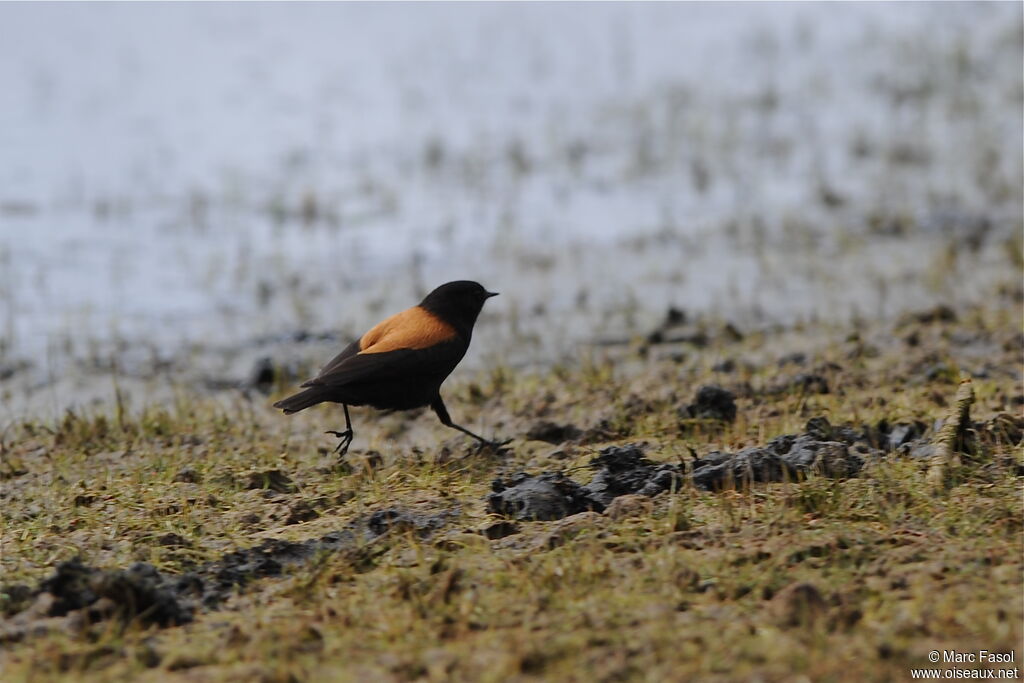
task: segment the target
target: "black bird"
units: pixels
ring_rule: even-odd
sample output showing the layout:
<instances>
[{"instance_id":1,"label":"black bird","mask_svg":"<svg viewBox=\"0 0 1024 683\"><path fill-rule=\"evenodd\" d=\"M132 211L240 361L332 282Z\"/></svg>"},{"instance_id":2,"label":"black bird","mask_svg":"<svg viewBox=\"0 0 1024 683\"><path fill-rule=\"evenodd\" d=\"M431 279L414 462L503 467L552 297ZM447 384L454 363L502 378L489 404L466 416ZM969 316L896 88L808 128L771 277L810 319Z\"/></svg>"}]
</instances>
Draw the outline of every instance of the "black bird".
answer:
<instances>
[{"instance_id":1,"label":"black bird","mask_svg":"<svg viewBox=\"0 0 1024 683\"><path fill-rule=\"evenodd\" d=\"M301 385L306 389L273 405L288 415L323 402L343 404L346 421L345 431L327 431L340 439L336 452L343 458L354 436L347 406L367 405L380 409L406 410L429 405L444 425L458 430L478 440L482 445L497 448L505 444L488 440L452 422L439 392L439 387L466 354L474 325L486 300L497 295L473 281L453 281L440 286L427 295L420 304L394 315L379 323L330 361L317 376Z\"/></svg>"}]
</instances>

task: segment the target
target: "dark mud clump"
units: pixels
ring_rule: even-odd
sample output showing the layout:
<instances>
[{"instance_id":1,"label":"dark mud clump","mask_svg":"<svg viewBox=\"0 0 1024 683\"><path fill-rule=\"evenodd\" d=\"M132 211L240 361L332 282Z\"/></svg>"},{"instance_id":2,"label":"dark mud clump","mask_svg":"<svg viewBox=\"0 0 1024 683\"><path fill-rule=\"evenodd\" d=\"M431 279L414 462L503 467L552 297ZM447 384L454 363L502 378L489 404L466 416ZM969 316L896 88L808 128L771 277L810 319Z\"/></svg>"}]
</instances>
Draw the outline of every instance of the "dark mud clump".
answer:
<instances>
[{"instance_id":1,"label":"dark mud clump","mask_svg":"<svg viewBox=\"0 0 1024 683\"><path fill-rule=\"evenodd\" d=\"M77 559L59 564L52 576L40 582L35 589L20 585L0 588L5 598L4 613L13 617L0 633L0 642L16 640L58 624L49 623L58 617L76 618L79 622L94 623L117 617L124 623L135 621L145 625L171 626L189 622L196 610L217 608L240 588L256 579L280 576L289 568L301 566L326 553L348 553L354 566L364 569L372 565L376 542L394 531L411 531L421 538L429 538L458 514L458 510L446 510L439 513L421 514L398 508L388 508L360 518L343 529L301 542L269 539L254 547L230 552L216 560L179 575L165 574L146 563L136 563L126 570L94 568Z\"/></svg>"},{"instance_id":2,"label":"dark mud clump","mask_svg":"<svg viewBox=\"0 0 1024 683\"><path fill-rule=\"evenodd\" d=\"M863 466L863 457L850 451L846 443L835 441L820 441L807 434L798 436L787 435L773 440L763 447L752 447L736 453L724 453L714 452L696 462L692 475L692 481L696 487L711 490L741 487L747 483L798 481L812 474L834 478L843 478L855 476Z\"/></svg>"},{"instance_id":3,"label":"dark mud clump","mask_svg":"<svg viewBox=\"0 0 1024 683\"><path fill-rule=\"evenodd\" d=\"M303 565L324 554L347 553L355 566L364 566L371 560L373 552L369 544L391 532L412 531L420 538L428 538L446 525L448 521L458 515L457 511L443 511L431 514L421 514L399 508L387 508L372 513L355 521L346 527L319 537L299 542L276 539L269 539L257 546L228 553L218 560L178 577L174 587L179 594L188 595L193 601L206 608L215 608L240 587L255 579L282 575L289 568Z\"/></svg>"},{"instance_id":4,"label":"dark mud clump","mask_svg":"<svg viewBox=\"0 0 1024 683\"><path fill-rule=\"evenodd\" d=\"M493 493L488 496L488 503L491 510L499 514L510 516L522 520L546 521L560 519L586 510L602 511L604 506L591 498L588 492L578 483L559 472L546 472L535 476L519 473L507 479L496 479L492 484Z\"/></svg>"},{"instance_id":5,"label":"dark mud clump","mask_svg":"<svg viewBox=\"0 0 1024 683\"><path fill-rule=\"evenodd\" d=\"M100 598L110 601L114 607L113 612L121 616L124 621L136 619L145 624L154 624L165 626L181 624L191 620L191 613L179 600L178 596L167 589L164 578L157 569L147 563L136 563L126 570L102 571L92 580L92 587Z\"/></svg>"},{"instance_id":6,"label":"dark mud clump","mask_svg":"<svg viewBox=\"0 0 1024 683\"><path fill-rule=\"evenodd\" d=\"M644 457L642 445L634 444L604 448L588 465L596 472L589 484L583 485L559 472L548 472L538 475L519 473L510 478L495 480L488 502L492 511L521 520L554 520L588 510L602 513L617 497L634 494L652 497L665 491L678 489L688 481L698 488L712 490L740 487L756 482L798 481L812 475L834 478L856 477L867 459L883 455L877 443L887 444L891 438L903 443L923 427L915 423L897 425L882 432L878 428L859 430L846 426L832 426L824 416L808 421L803 433L780 436L761 447L751 447L735 453L714 452L694 462L691 469L682 464L659 463Z\"/></svg>"},{"instance_id":7,"label":"dark mud clump","mask_svg":"<svg viewBox=\"0 0 1024 683\"><path fill-rule=\"evenodd\" d=\"M549 521L586 511L602 512L616 497L628 494L656 495L682 483L679 466L656 463L644 457L642 447L636 444L604 448L588 465L596 472L590 483L584 486L560 472L547 472L535 476L519 473L507 479L497 479L492 485L494 492L487 497L491 511L521 520Z\"/></svg>"},{"instance_id":8,"label":"dark mud clump","mask_svg":"<svg viewBox=\"0 0 1024 683\"><path fill-rule=\"evenodd\" d=\"M1024 441L1024 417L1007 413L1000 413L987 421L970 423L964 426L956 441L957 451L976 460L986 460L995 449L1002 447L1019 447ZM912 423L900 423L890 426L881 423L878 428L878 438L883 446L901 455L917 459L928 459L934 455L934 445L931 438L926 438L927 426L917 421ZM942 423L940 420L933 429L937 430Z\"/></svg>"},{"instance_id":9,"label":"dark mud clump","mask_svg":"<svg viewBox=\"0 0 1024 683\"><path fill-rule=\"evenodd\" d=\"M381 536L389 532L397 532L414 531L420 538L425 538L442 529L453 517L457 515L457 511L445 511L435 514L421 514L400 508L387 508L373 513L367 518L366 523L367 530L371 537Z\"/></svg>"},{"instance_id":10,"label":"dark mud clump","mask_svg":"<svg viewBox=\"0 0 1024 683\"><path fill-rule=\"evenodd\" d=\"M727 390L715 385L706 385L699 388L694 401L681 412L684 418L717 420L724 422L733 422L737 414L734 394Z\"/></svg>"},{"instance_id":11,"label":"dark mud clump","mask_svg":"<svg viewBox=\"0 0 1024 683\"><path fill-rule=\"evenodd\" d=\"M496 540L517 534L521 531L521 527L517 523L506 521L502 521L492 524L481 530L481 533L487 538L491 540Z\"/></svg>"},{"instance_id":12,"label":"dark mud clump","mask_svg":"<svg viewBox=\"0 0 1024 683\"><path fill-rule=\"evenodd\" d=\"M592 480L583 489L591 500L601 503L602 508L608 505L616 498L623 495L634 494L653 496L672 488L679 488L683 482L679 465L657 463L644 457L642 447L636 444L630 444L625 446L604 448L588 465L596 472Z\"/></svg>"},{"instance_id":13,"label":"dark mud clump","mask_svg":"<svg viewBox=\"0 0 1024 683\"><path fill-rule=\"evenodd\" d=\"M144 624L156 623L163 626L184 623L192 619L189 613L179 602L173 592L166 589L164 579L158 570L146 563L136 563L126 570L100 570L89 567L75 559L58 566L55 575L43 582L41 588L56 598L50 610L50 616L63 616L72 611L92 605L103 598L113 603L113 610L126 621L136 618Z\"/></svg>"},{"instance_id":14,"label":"dark mud clump","mask_svg":"<svg viewBox=\"0 0 1024 683\"><path fill-rule=\"evenodd\" d=\"M573 425L561 425L548 421L542 421L533 425L528 431L526 435L527 439L546 442L555 445L574 440L579 438L583 435L583 431Z\"/></svg>"},{"instance_id":15,"label":"dark mud clump","mask_svg":"<svg viewBox=\"0 0 1024 683\"><path fill-rule=\"evenodd\" d=\"M122 623L137 622L144 625L170 626L189 622L192 618L191 611L169 585L166 577L148 563L137 563L125 570L102 570L88 566L76 558L57 565L54 574L41 582L35 590L22 585L3 588L2 593L18 597L17 604L11 605L8 613L16 616L21 611L34 609L36 618L76 617L79 623L93 623L116 617ZM17 628L5 629L0 640L17 640L24 633Z\"/></svg>"},{"instance_id":16,"label":"dark mud clump","mask_svg":"<svg viewBox=\"0 0 1024 683\"><path fill-rule=\"evenodd\" d=\"M694 463L691 478L695 487L712 490L737 487L756 482L798 481L812 474L833 478L855 477L861 469L867 456L880 454L869 443L864 433L847 427L834 427L822 416L808 422L802 435L784 435L770 441L764 447L751 447L735 453L712 452Z\"/></svg>"}]
</instances>

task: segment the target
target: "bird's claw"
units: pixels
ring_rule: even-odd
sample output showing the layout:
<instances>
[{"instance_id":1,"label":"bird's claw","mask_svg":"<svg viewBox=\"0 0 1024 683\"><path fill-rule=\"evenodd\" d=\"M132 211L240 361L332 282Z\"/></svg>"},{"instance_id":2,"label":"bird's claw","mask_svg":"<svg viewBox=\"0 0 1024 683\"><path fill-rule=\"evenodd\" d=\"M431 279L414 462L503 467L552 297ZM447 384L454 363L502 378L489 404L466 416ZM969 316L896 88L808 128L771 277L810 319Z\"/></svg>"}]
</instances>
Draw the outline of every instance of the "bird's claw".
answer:
<instances>
[{"instance_id":1,"label":"bird's claw","mask_svg":"<svg viewBox=\"0 0 1024 683\"><path fill-rule=\"evenodd\" d=\"M324 433L333 435L339 438L339 442L334 451L338 456L339 461L344 458L354 437L354 432L350 429L345 431L337 431L329 430Z\"/></svg>"},{"instance_id":2,"label":"bird's claw","mask_svg":"<svg viewBox=\"0 0 1024 683\"><path fill-rule=\"evenodd\" d=\"M482 440L479 444L477 452L482 452L484 449L488 449L497 454L503 452L508 444L512 442L513 439L509 438L501 441L495 440L490 441Z\"/></svg>"}]
</instances>

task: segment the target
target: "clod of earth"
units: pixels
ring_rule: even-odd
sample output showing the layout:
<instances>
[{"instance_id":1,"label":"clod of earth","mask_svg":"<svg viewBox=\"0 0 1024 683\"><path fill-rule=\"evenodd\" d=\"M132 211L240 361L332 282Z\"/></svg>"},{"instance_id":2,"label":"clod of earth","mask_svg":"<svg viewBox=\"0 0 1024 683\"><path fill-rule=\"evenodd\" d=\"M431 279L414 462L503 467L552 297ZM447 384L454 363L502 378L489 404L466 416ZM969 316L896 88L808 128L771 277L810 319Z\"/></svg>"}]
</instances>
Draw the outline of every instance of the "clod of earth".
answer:
<instances>
[{"instance_id":1,"label":"clod of earth","mask_svg":"<svg viewBox=\"0 0 1024 683\"><path fill-rule=\"evenodd\" d=\"M102 570L87 566L77 559L59 564L51 577L42 581L35 590L22 586L4 588L3 593L18 597L17 604L11 605L11 612L15 614L36 606L35 615L40 619L76 615L87 623L115 617L124 623L136 621L145 625L156 624L162 626L182 624L191 620L191 611L168 584L166 578L157 570L147 563L137 563L125 570ZM0 640L18 640L24 632L16 627L3 630ZM28 631L32 624L24 624Z\"/></svg>"},{"instance_id":2,"label":"clod of earth","mask_svg":"<svg viewBox=\"0 0 1024 683\"><path fill-rule=\"evenodd\" d=\"M844 478L857 476L867 457L880 457L883 453L873 445L879 437L870 430L859 431L846 426L834 427L825 417L816 417L808 421L803 434L778 436L763 447L751 447L735 453L713 452L693 464L692 481L699 488L717 490L758 482L796 481L811 474L833 478Z\"/></svg>"},{"instance_id":3,"label":"clod of earth","mask_svg":"<svg viewBox=\"0 0 1024 683\"><path fill-rule=\"evenodd\" d=\"M641 494L628 494L616 497L607 507L604 514L614 520L633 517L649 515L653 509L653 505L649 497Z\"/></svg>"},{"instance_id":4,"label":"clod of earth","mask_svg":"<svg viewBox=\"0 0 1024 683\"><path fill-rule=\"evenodd\" d=\"M263 393L269 394L280 373L272 358L268 357L260 357L254 364L245 382L245 386L255 389Z\"/></svg>"},{"instance_id":5,"label":"clod of earth","mask_svg":"<svg viewBox=\"0 0 1024 683\"><path fill-rule=\"evenodd\" d=\"M178 483L199 483L202 479L201 475L192 467L184 467L176 473L172 481Z\"/></svg>"},{"instance_id":6,"label":"clod of earth","mask_svg":"<svg viewBox=\"0 0 1024 683\"><path fill-rule=\"evenodd\" d=\"M496 540L519 533L522 529L519 525L513 522L503 521L499 521L484 528L481 532L485 537L491 540Z\"/></svg>"},{"instance_id":7,"label":"clod of earth","mask_svg":"<svg viewBox=\"0 0 1024 683\"><path fill-rule=\"evenodd\" d=\"M601 450L597 456L590 461L589 465L596 473L589 484L583 487L590 499L600 503L602 509L619 496L630 494L654 496L664 491L681 486L682 482L681 472L678 465L657 463L644 457L642 446L635 444L630 444L620 447L611 447Z\"/></svg>"},{"instance_id":8,"label":"clod of earth","mask_svg":"<svg viewBox=\"0 0 1024 683\"><path fill-rule=\"evenodd\" d=\"M895 326L901 327L913 324L949 323L956 322L957 316L955 310L948 305L944 304L939 304L928 310L907 313L901 316Z\"/></svg>"},{"instance_id":9,"label":"clod of earth","mask_svg":"<svg viewBox=\"0 0 1024 683\"><path fill-rule=\"evenodd\" d=\"M796 435L785 435L772 440L764 447L755 447L744 449L735 454L714 452L698 461L692 473L692 482L699 488L711 490L740 487L749 483L795 481L812 474L834 478L843 478L855 476L863 466L862 456L850 452L848 444L841 441L821 441L808 434Z\"/></svg>"},{"instance_id":10,"label":"clod of earth","mask_svg":"<svg viewBox=\"0 0 1024 683\"><path fill-rule=\"evenodd\" d=\"M557 445L565 442L574 440L582 436L583 431L571 424L562 425L547 421L543 421L535 424L529 429L526 435L526 439L541 441Z\"/></svg>"},{"instance_id":11,"label":"clod of earth","mask_svg":"<svg viewBox=\"0 0 1024 683\"><path fill-rule=\"evenodd\" d=\"M444 527L450 519L458 515L458 510L444 511L434 514L419 514L400 508L389 508L371 513L366 522L366 528L373 537L382 535L390 531L414 531L421 538L428 536Z\"/></svg>"},{"instance_id":12,"label":"clod of earth","mask_svg":"<svg viewBox=\"0 0 1024 683\"><path fill-rule=\"evenodd\" d=\"M679 466L656 463L644 457L642 447L637 444L604 448L588 465L597 472L590 483L584 486L559 472L547 472L533 476L521 472L508 479L497 479L492 485L494 492L487 497L491 511L523 520L549 521L586 511L602 512L617 496L632 494L652 496L682 484Z\"/></svg>"},{"instance_id":13,"label":"clod of earth","mask_svg":"<svg viewBox=\"0 0 1024 683\"><path fill-rule=\"evenodd\" d=\"M489 494L487 498L491 511L523 520L550 521L588 510L603 511L603 505L591 499L586 490L578 483L559 472L546 472L535 476L520 472L508 479L496 479L492 484L493 493Z\"/></svg>"},{"instance_id":14,"label":"clod of earth","mask_svg":"<svg viewBox=\"0 0 1024 683\"><path fill-rule=\"evenodd\" d=\"M700 387L693 402L683 410L683 416L694 419L708 419L726 422L732 422L736 419L737 410L734 393L715 385L706 385Z\"/></svg>"},{"instance_id":15,"label":"clod of earth","mask_svg":"<svg viewBox=\"0 0 1024 683\"><path fill-rule=\"evenodd\" d=\"M1019 415L1013 415L1006 413L1000 413L991 420L980 426L981 431L986 432L991 441L1014 445L1020 445L1024 439L1024 418Z\"/></svg>"},{"instance_id":16,"label":"clod of earth","mask_svg":"<svg viewBox=\"0 0 1024 683\"><path fill-rule=\"evenodd\" d=\"M762 447L747 448L736 453L713 452L693 463L690 473L682 464L658 463L645 457L642 445L634 444L605 448L588 464L595 473L589 484L583 485L559 472L547 472L537 475L519 473L507 479L496 479L487 500L492 511L521 520L554 520L588 510L601 512L619 496L634 494L652 497L670 489L679 489L687 480L700 489L720 490L757 482L797 481L813 474L833 478L856 477L868 457L880 457L883 453L875 444L888 441L893 431L874 429L857 430L846 426L832 426L824 416L808 421L803 434L779 436ZM898 440L904 441L909 432L901 430Z\"/></svg>"},{"instance_id":17,"label":"clod of earth","mask_svg":"<svg viewBox=\"0 0 1024 683\"><path fill-rule=\"evenodd\" d=\"M237 589L255 579L280 575L288 568L308 563L325 553L350 552L356 567L372 559L374 542L392 531L412 531L421 538L429 538L459 514L457 509L422 515L405 509L388 508L357 519L343 529L301 542L270 539L255 547L234 551L182 575L165 574L146 563L136 563L126 570L93 568L76 559L59 564L52 576L40 582L35 589L20 585L1 587L0 594L5 596L4 613L12 617L0 633L0 642L19 640L27 635L51 627L54 617L73 617L88 624L116 617L125 623L135 621L147 625L170 626L189 622L198 609L216 609Z\"/></svg>"}]
</instances>

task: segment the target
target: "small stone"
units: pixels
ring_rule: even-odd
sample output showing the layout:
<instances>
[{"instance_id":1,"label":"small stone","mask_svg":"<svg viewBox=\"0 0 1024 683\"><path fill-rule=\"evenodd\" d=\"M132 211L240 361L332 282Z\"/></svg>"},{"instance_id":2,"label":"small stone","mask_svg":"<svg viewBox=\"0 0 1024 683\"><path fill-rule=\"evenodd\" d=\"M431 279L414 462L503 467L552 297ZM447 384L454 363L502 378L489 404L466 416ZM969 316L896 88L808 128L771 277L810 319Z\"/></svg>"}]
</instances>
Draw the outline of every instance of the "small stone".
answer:
<instances>
[{"instance_id":1,"label":"small stone","mask_svg":"<svg viewBox=\"0 0 1024 683\"><path fill-rule=\"evenodd\" d=\"M653 509L653 505L651 500L648 496L636 494L627 494L615 497L606 509L604 514L614 520L645 515L649 515Z\"/></svg>"},{"instance_id":2,"label":"small stone","mask_svg":"<svg viewBox=\"0 0 1024 683\"><path fill-rule=\"evenodd\" d=\"M590 511L575 514L560 520L553 525L550 531L539 539L539 546L549 549L553 549L559 547L589 529L597 528L602 518L600 514Z\"/></svg>"}]
</instances>

